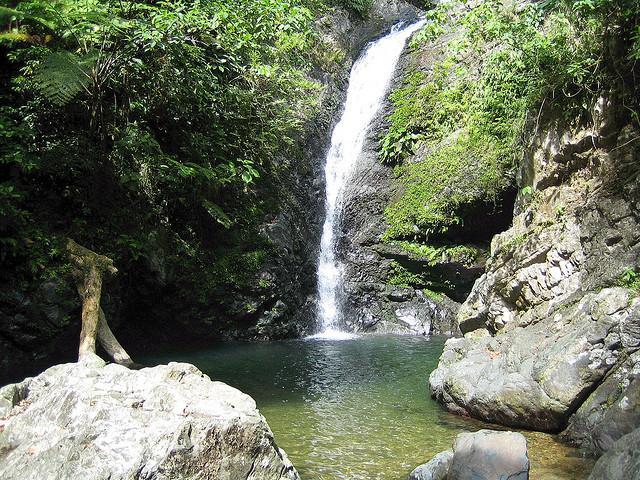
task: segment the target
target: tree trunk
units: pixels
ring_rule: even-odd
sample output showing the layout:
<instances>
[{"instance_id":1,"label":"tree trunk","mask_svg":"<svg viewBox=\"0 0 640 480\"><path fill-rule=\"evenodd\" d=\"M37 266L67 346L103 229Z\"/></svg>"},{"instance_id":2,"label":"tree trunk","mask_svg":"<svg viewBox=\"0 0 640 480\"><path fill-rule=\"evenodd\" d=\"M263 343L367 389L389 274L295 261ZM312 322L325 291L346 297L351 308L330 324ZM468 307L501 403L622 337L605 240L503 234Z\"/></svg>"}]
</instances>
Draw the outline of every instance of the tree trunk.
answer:
<instances>
[{"instance_id":1,"label":"tree trunk","mask_svg":"<svg viewBox=\"0 0 640 480\"><path fill-rule=\"evenodd\" d=\"M81 358L87 353L96 353L96 338L99 320L101 290L102 286L102 274L96 266L91 266L88 270L84 272L84 279L78 285L78 291L83 301L82 312L82 327L80 335L79 352L79 358Z\"/></svg>"},{"instance_id":2,"label":"tree trunk","mask_svg":"<svg viewBox=\"0 0 640 480\"><path fill-rule=\"evenodd\" d=\"M79 361L89 360L96 355L96 338L110 357L117 363L129 367L137 366L115 337L108 325L104 312L100 306L100 300L104 275L113 275L118 272L111 259L105 256L96 253L84 247L69 239L67 245L70 260L74 268L72 273L78 292L83 303L82 308L82 324L79 347Z\"/></svg>"},{"instance_id":3,"label":"tree trunk","mask_svg":"<svg viewBox=\"0 0 640 480\"><path fill-rule=\"evenodd\" d=\"M131 358L115 337L107 323L104 312L101 307L99 310L99 316L97 337L100 344L104 349L108 355L110 355L116 363L132 368L136 368L138 366Z\"/></svg>"}]
</instances>

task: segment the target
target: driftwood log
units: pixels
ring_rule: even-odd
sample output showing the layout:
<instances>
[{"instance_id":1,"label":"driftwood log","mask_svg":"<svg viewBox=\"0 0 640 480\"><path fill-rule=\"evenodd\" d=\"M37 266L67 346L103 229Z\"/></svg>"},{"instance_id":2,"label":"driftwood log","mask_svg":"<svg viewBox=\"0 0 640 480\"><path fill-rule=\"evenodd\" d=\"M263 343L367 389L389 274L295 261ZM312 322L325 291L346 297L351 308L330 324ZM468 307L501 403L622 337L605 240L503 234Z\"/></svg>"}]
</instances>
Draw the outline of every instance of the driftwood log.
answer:
<instances>
[{"instance_id":1,"label":"driftwood log","mask_svg":"<svg viewBox=\"0 0 640 480\"><path fill-rule=\"evenodd\" d=\"M109 327L103 310L100 305L103 278L117 274L117 270L112 259L105 256L100 255L84 247L69 239L67 245L67 250L72 266L72 275L82 302L82 324L79 348L79 362L89 360L96 355L96 339L108 354L117 363L131 368L137 366L126 351L120 344Z\"/></svg>"}]
</instances>

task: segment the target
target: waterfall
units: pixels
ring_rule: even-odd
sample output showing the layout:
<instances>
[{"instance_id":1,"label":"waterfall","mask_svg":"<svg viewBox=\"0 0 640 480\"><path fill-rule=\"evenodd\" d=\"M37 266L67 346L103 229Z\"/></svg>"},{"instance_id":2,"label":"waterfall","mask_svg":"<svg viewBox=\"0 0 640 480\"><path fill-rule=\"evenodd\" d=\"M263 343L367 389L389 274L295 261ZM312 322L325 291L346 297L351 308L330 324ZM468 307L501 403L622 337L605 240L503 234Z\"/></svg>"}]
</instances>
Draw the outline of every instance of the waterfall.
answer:
<instances>
[{"instance_id":1,"label":"waterfall","mask_svg":"<svg viewBox=\"0 0 640 480\"><path fill-rule=\"evenodd\" d=\"M336 257L337 235L340 223L345 186L362 152L368 129L383 103L399 58L409 37L424 24L424 20L408 26L396 25L388 35L369 44L352 68L344 111L333 132L325 166L326 192L325 208L326 212L321 241L321 250L318 269L318 290L319 304L318 313L320 333L313 337L334 339L349 338L349 334L340 330L341 318L342 266Z\"/></svg>"}]
</instances>

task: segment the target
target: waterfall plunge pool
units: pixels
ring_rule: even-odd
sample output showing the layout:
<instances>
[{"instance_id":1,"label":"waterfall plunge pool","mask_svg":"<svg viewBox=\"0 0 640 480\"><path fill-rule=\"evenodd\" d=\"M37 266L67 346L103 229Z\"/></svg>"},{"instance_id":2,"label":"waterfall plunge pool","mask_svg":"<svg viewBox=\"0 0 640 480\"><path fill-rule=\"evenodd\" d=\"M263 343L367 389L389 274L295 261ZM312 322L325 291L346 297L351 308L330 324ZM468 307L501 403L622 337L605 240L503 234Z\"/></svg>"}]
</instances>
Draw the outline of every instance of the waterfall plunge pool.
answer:
<instances>
[{"instance_id":1,"label":"waterfall plunge pool","mask_svg":"<svg viewBox=\"0 0 640 480\"><path fill-rule=\"evenodd\" d=\"M362 336L356 339L336 341L313 339L263 343L221 343L204 350L167 354L143 359L146 364L179 361L192 363L213 379L225 382L252 396L274 432L277 445L285 450L304 480L405 480L412 469L442 451L450 448L456 435L461 432L495 427L447 413L428 396L427 381L429 373L436 367L445 339L437 337ZM586 478L593 465L593 461L579 457L578 451L560 444L553 436L534 432L523 432L528 439L532 480L576 480Z\"/></svg>"}]
</instances>

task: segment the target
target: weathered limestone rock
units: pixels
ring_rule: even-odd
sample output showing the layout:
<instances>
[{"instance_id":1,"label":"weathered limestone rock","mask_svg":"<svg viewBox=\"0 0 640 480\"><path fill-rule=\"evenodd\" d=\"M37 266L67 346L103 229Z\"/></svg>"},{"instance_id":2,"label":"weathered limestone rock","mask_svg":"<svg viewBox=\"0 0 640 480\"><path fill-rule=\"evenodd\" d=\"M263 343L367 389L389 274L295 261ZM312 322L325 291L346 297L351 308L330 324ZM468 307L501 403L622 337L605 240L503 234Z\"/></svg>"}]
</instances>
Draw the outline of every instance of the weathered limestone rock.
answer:
<instances>
[{"instance_id":1,"label":"weathered limestone rock","mask_svg":"<svg viewBox=\"0 0 640 480\"><path fill-rule=\"evenodd\" d=\"M562 437L573 443L580 445L599 455L613 447L614 443L625 435L631 432L640 425L640 352L636 352L610 372L605 379L580 407L570 419L568 428L563 432Z\"/></svg>"},{"instance_id":2,"label":"weathered limestone rock","mask_svg":"<svg viewBox=\"0 0 640 480\"><path fill-rule=\"evenodd\" d=\"M612 446L610 450L601 457L596 464L588 480L640 480L640 428L639 428L621 438Z\"/></svg>"},{"instance_id":3,"label":"weathered limestone rock","mask_svg":"<svg viewBox=\"0 0 640 480\"><path fill-rule=\"evenodd\" d=\"M28 478L43 480L189 479L246 480L295 480L299 477L283 451L278 449L268 426L249 396L220 382L213 382L192 365L175 363L136 371L114 364L102 364L90 367L72 364L54 366L38 376L0 389L0 477L4 480L20 480Z\"/></svg>"},{"instance_id":4,"label":"weathered limestone rock","mask_svg":"<svg viewBox=\"0 0 640 480\"><path fill-rule=\"evenodd\" d=\"M482 430L474 433L462 433L457 436L453 448L454 453L448 476L449 480L492 480L496 479L529 480L529 461L527 451L527 443L525 438L522 434L513 432L500 432L488 430Z\"/></svg>"},{"instance_id":5,"label":"weathered limestone rock","mask_svg":"<svg viewBox=\"0 0 640 480\"><path fill-rule=\"evenodd\" d=\"M628 290L621 288L611 288L584 297L578 305L549 313L548 318L527 327L517 327L493 336L489 335L448 340L438 367L430 376L431 393L450 410L506 425L532 428L545 431L558 431L564 428L569 417L616 363L621 353L620 346L613 341L618 335L616 326L631 316L640 299L631 299Z\"/></svg>"},{"instance_id":6,"label":"weathered limestone rock","mask_svg":"<svg viewBox=\"0 0 640 480\"><path fill-rule=\"evenodd\" d=\"M521 172L521 186L532 186L533 194L520 194L512 229L494 237L485 274L478 281L457 315L464 338L448 341L437 369L430 376L431 393L451 411L506 425L558 432L568 426L563 438L600 454L638 424L638 349L640 345L640 296L620 283L624 272L636 269L640 262L640 187L639 148L628 141L639 134L630 126L616 125L614 104L606 99L594 105L594 123L580 127L569 127L554 113L535 137Z\"/></svg>"},{"instance_id":7,"label":"weathered limestone rock","mask_svg":"<svg viewBox=\"0 0 640 480\"><path fill-rule=\"evenodd\" d=\"M528 480L530 465L527 450L527 443L525 438L521 433L484 430L473 433L462 433L457 436L454 442L453 449L439 454L429 462L415 469L410 475L408 480L494 480L499 479L522 480Z\"/></svg>"},{"instance_id":8,"label":"weathered limestone rock","mask_svg":"<svg viewBox=\"0 0 640 480\"><path fill-rule=\"evenodd\" d=\"M361 282L348 282L345 286L347 296L345 308L347 312L347 326L354 331L410 335L458 335L459 330L454 318L460 305L444 295L435 298L421 290L377 283Z\"/></svg>"}]
</instances>

